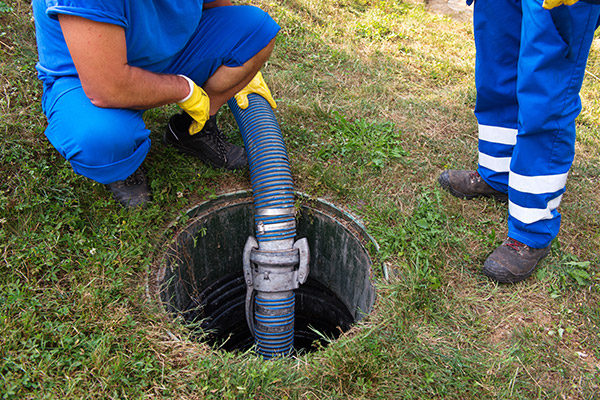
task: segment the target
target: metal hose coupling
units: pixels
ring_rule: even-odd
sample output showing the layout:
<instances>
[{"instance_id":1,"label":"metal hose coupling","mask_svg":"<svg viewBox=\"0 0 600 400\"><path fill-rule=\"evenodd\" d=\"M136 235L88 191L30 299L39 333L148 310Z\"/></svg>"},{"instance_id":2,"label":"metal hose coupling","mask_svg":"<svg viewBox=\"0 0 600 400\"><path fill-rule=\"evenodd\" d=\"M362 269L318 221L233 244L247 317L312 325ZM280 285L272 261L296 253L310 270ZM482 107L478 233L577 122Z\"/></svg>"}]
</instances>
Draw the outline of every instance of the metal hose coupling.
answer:
<instances>
[{"instance_id":1,"label":"metal hose coupling","mask_svg":"<svg viewBox=\"0 0 600 400\"><path fill-rule=\"evenodd\" d=\"M261 250L255 238L250 236L245 245L243 255L243 268L244 276L247 287L246 304L246 318L249 327L254 336L258 354L266 358L289 355L293 348L294 336L295 290L306 281L309 273L309 248L307 239L303 238L296 241L291 249Z\"/></svg>"}]
</instances>

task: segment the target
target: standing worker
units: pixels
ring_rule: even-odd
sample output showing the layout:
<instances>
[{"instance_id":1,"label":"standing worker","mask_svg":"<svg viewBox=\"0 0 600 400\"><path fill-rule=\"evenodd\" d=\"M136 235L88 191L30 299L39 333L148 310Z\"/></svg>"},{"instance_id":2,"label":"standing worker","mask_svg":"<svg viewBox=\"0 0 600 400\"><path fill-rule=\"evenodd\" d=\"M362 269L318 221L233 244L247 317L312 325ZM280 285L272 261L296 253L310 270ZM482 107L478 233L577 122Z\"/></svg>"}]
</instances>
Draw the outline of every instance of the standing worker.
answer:
<instances>
[{"instance_id":1,"label":"standing worker","mask_svg":"<svg viewBox=\"0 0 600 400\"><path fill-rule=\"evenodd\" d=\"M38 75L43 82L42 108L48 119L48 126L45 133L50 142L71 165L75 172L104 184L122 205L133 207L150 201L149 187L141 166L150 148L149 132L142 119L143 110L177 102L184 112L171 118L164 140L179 150L196 156L216 168L235 169L248 165L244 149L227 142L217 126L215 116L221 106L239 92L268 92L259 70L271 54L279 27L266 13L253 6L232 6L231 0L32 0L39 56Z\"/></svg>"},{"instance_id":2,"label":"standing worker","mask_svg":"<svg viewBox=\"0 0 600 400\"><path fill-rule=\"evenodd\" d=\"M508 202L508 238L484 261L483 272L497 282L510 283L522 281L533 273L540 260L549 254L551 242L558 235L561 218L558 208L564 191L568 173L574 158L576 134L575 121L581 110L580 92L588 56L595 31L599 24L600 8L598 0L545 0L476 0L474 6L474 31L476 50L475 80L477 93L475 112L479 128L479 161L477 170L446 170L439 176L440 185L459 198L489 197Z\"/></svg>"}]
</instances>

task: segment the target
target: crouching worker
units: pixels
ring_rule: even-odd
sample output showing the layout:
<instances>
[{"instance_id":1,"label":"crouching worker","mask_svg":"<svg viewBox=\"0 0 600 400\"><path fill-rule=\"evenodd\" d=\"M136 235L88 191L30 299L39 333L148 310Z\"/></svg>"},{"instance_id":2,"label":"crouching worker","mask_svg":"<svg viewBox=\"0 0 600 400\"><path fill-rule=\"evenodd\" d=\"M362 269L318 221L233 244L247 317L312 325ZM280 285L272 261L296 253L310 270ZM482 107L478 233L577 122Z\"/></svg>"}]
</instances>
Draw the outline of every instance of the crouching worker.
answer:
<instances>
[{"instance_id":1,"label":"crouching worker","mask_svg":"<svg viewBox=\"0 0 600 400\"><path fill-rule=\"evenodd\" d=\"M50 142L71 165L75 172L106 185L117 201L126 206L137 206L150 200L149 186L141 166L150 148L149 131L141 118L144 110L176 102L183 111L169 121L164 141L181 151L195 156L216 168L235 169L247 166L246 153L242 147L228 143L216 124L215 115L221 106L239 92L245 93L258 90L262 94L269 92L258 71L270 56L279 27L266 13L253 6L233 6L229 0L33 0L39 59L37 69L44 88L42 107L49 123L45 133Z\"/></svg>"}]
</instances>

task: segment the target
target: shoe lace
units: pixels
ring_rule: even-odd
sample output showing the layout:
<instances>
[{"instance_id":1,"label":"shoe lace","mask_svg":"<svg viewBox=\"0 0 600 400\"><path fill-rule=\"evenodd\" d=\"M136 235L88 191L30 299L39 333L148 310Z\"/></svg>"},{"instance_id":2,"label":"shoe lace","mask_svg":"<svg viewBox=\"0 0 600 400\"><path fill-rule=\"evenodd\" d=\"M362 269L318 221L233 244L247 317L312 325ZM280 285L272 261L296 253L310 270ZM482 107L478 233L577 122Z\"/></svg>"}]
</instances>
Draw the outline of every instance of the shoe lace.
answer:
<instances>
[{"instance_id":1,"label":"shoe lace","mask_svg":"<svg viewBox=\"0 0 600 400\"><path fill-rule=\"evenodd\" d=\"M218 131L209 131L206 133L208 139L215 143L219 157L224 159L225 162L227 162L227 158L226 156L227 150L226 145L226 141L222 133Z\"/></svg>"},{"instance_id":2,"label":"shoe lace","mask_svg":"<svg viewBox=\"0 0 600 400\"><path fill-rule=\"evenodd\" d=\"M207 130L206 128L205 131L206 138L210 141L215 144L217 152L219 157L223 159L226 164L227 162L227 158L226 153L227 155L228 147L229 143L228 143L224 134L220 131L216 125L212 126L207 126Z\"/></svg>"},{"instance_id":3,"label":"shoe lace","mask_svg":"<svg viewBox=\"0 0 600 400\"><path fill-rule=\"evenodd\" d=\"M123 184L128 187L143 184L145 180L145 176L143 171L139 167L137 170L123 181Z\"/></svg>"},{"instance_id":4,"label":"shoe lace","mask_svg":"<svg viewBox=\"0 0 600 400\"><path fill-rule=\"evenodd\" d=\"M469 178L471 181L476 180L477 180L481 179L480 174L476 170L469 173Z\"/></svg>"},{"instance_id":5,"label":"shoe lace","mask_svg":"<svg viewBox=\"0 0 600 400\"><path fill-rule=\"evenodd\" d=\"M526 245L520 242L510 238L508 238L506 244L506 246L518 252L522 249L527 247Z\"/></svg>"}]
</instances>

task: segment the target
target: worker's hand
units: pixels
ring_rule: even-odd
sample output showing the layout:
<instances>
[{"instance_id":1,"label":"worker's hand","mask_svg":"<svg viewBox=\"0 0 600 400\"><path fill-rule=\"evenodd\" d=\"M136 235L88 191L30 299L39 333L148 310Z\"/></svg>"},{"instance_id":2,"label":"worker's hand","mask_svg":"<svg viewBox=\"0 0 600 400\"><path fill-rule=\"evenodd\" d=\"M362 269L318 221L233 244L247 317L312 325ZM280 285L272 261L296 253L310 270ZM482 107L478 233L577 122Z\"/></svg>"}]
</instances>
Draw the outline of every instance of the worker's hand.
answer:
<instances>
[{"instance_id":1,"label":"worker's hand","mask_svg":"<svg viewBox=\"0 0 600 400\"><path fill-rule=\"evenodd\" d=\"M248 85L234 96L235 99L238 105L241 109L245 109L249 106L248 94L253 93L257 93L268 101L273 109L276 109L276 104L272 96L270 91L265 82L260 71L259 71Z\"/></svg>"},{"instance_id":2,"label":"worker's hand","mask_svg":"<svg viewBox=\"0 0 600 400\"><path fill-rule=\"evenodd\" d=\"M190 86L190 94L185 98L177 103L181 108L191 116L193 120L189 128L189 134L193 135L202 130L206 122L209 118L210 99L204 90L187 77L180 75L187 80Z\"/></svg>"},{"instance_id":3,"label":"worker's hand","mask_svg":"<svg viewBox=\"0 0 600 400\"><path fill-rule=\"evenodd\" d=\"M547 9L551 9L564 4L565 5L569 6L574 4L579 0L544 0L543 4L543 8Z\"/></svg>"}]
</instances>

